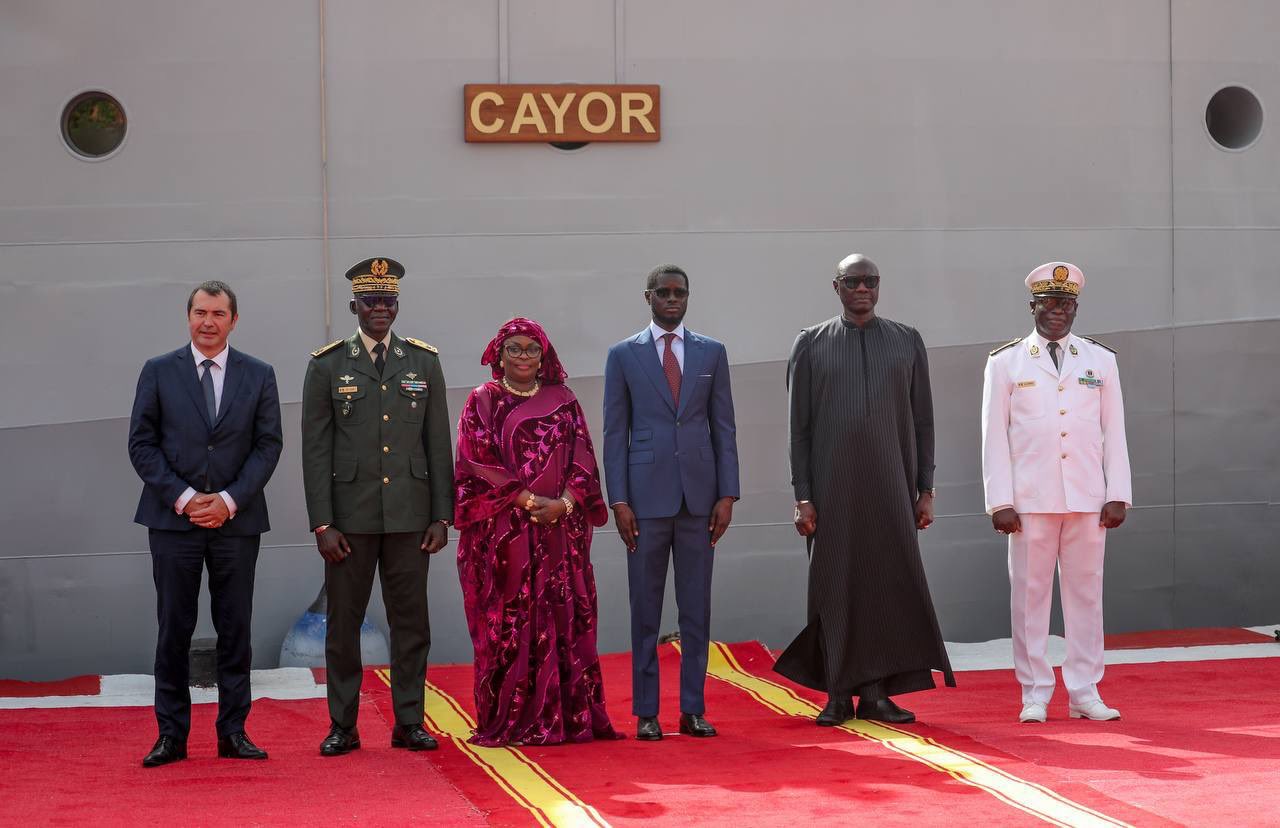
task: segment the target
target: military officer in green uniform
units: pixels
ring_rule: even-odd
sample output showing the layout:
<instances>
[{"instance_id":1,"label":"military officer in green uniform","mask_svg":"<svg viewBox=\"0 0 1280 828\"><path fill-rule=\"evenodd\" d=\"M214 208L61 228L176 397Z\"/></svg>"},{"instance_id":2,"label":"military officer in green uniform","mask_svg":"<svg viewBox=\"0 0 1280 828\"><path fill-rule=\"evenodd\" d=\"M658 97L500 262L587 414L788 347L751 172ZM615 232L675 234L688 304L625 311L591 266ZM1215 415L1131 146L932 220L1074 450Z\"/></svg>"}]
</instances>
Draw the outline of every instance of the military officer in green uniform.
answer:
<instances>
[{"instance_id":1,"label":"military officer in green uniform","mask_svg":"<svg viewBox=\"0 0 1280 828\"><path fill-rule=\"evenodd\" d=\"M326 649L327 686L331 728L319 751L326 756L342 755L361 746L356 726L362 671L359 638L376 568L379 572L390 631L391 685L396 721L390 745L424 751L438 746L423 726L423 691L430 639L427 597L428 557L445 546L453 508L452 430L446 406L444 378L436 348L424 342L392 334L403 266L389 258L374 258L361 262L346 272L354 295L349 308L360 320L357 333L314 351L305 376L302 417L304 483L309 517L323 561L328 602Z\"/></svg>"}]
</instances>

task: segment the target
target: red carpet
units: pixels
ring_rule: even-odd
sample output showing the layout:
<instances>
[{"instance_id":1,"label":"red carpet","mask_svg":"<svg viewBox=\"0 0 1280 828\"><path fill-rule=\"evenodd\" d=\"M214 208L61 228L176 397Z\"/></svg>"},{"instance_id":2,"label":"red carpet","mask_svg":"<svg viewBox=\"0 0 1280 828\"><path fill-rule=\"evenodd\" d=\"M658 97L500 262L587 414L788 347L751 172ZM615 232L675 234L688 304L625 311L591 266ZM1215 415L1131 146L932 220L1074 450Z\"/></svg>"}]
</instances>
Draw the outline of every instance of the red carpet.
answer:
<instances>
[{"instance_id":1,"label":"red carpet","mask_svg":"<svg viewBox=\"0 0 1280 828\"><path fill-rule=\"evenodd\" d=\"M157 769L143 769L139 762L155 738L155 719L150 707L0 710L0 824L13 825L131 826L148 824L199 825L311 825L346 824L410 825L434 820L445 826L485 825L481 816L438 771L427 756L389 748L389 727L372 705L363 704L359 725L364 748L346 757L326 759L318 755L318 746L328 729L327 706L322 698L292 701L256 700L248 723L250 735L271 754L267 762L217 760L214 732L215 705L194 705L190 759Z\"/></svg>"},{"instance_id":2,"label":"red carpet","mask_svg":"<svg viewBox=\"0 0 1280 828\"><path fill-rule=\"evenodd\" d=\"M771 672L772 657L756 643L716 647L707 687L708 715L722 735L705 741L674 735L678 710L670 702L661 719L670 736L659 744L624 741L548 748L486 749L464 745L465 719L471 708L470 666L430 667L427 713L431 726L460 735L432 754L410 754L388 748L390 694L377 672L367 674L360 726L366 748L345 758L323 759L315 751L328 725L324 700L256 701L249 730L273 755L266 763L233 762L214 758L212 704L195 707L191 760L151 771L137 765L155 733L150 708L0 709L0 824L119 825L178 820L193 825L267 824L626 825L642 821L674 825L1023 825L1274 825L1280 823L1280 723L1274 700L1280 681L1280 658L1108 666L1104 697L1125 714L1121 722L1067 720L1065 695L1060 691L1045 725L1017 724L1018 691L1010 671L964 672L959 687L903 697L922 723L894 729L858 721L845 729L816 729L809 719L821 695L795 687ZM633 734L627 655L603 659L611 712L619 729ZM661 653L664 700L677 699L677 652L667 645Z\"/></svg>"},{"instance_id":3,"label":"red carpet","mask_svg":"<svg viewBox=\"0 0 1280 828\"><path fill-rule=\"evenodd\" d=\"M1242 644L1247 643L1275 643L1276 639L1272 636L1244 628L1230 627L1228 628L1205 628L1181 630L1164 630L1111 634L1105 635L1105 649L1110 650Z\"/></svg>"}]
</instances>

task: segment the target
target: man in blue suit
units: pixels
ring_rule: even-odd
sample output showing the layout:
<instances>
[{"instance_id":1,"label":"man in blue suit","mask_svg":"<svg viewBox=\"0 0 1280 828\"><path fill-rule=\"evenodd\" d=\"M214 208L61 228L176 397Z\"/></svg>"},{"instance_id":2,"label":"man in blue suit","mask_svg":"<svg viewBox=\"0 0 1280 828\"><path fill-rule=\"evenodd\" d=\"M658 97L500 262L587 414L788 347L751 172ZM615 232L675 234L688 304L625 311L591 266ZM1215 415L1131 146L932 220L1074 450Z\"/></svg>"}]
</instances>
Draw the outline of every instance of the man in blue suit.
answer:
<instances>
[{"instance_id":1,"label":"man in blue suit","mask_svg":"<svg viewBox=\"0 0 1280 828\"><path fill-rule=\"evenodd\" d=\"M660 741L657 643L669 558L674 563L681 646L680 733L701 737L716 736L716 729L705 720L704 688L708 658L713 548L729 525L739 490L736 432L726 348L719 342L687 330L683 324L689 293L688 274L674 265L661 265L649 274L644 295L653 317L647 328L610 348L605 371L604 412L604 460L607 489L618 530L628 550L633 670L633 713L638 717L637 739Z\"/></svg>"},{"instance_id":2,"label":"man in blue suit","mask_svg":"<svg viewBox=\"0 0 1280 828\"><path fill-rule=\"evenodd\" d=\"M226 345L238 318L236 298L230 287L219 281L205 281L192 292L187 303L191 344L147 361L138 380L128 442L130 460L144 484L134 521L148 527L159 625L155 664L155 710L160 736L142 764L150 768L186 758L190 723L189 646L196 624L202 570L208 567L212 619L217 633L218 755L225 758L267 759L244 731L251 703L250 677L251 659L250 625L255 569L261 533L270 530L263 490L275 468L283 446L277 386L273 367Z\"/></svg>"}]
</instances>

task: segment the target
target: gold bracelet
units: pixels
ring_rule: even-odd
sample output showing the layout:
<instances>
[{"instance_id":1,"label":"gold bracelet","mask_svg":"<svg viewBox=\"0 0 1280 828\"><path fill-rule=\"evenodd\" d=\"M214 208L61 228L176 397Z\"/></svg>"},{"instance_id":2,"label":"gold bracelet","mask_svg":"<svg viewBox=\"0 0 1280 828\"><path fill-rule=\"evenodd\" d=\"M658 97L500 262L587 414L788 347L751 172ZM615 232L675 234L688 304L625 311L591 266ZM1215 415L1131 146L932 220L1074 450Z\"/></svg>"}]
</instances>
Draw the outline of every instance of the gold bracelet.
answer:
<instances>
[{"instance_id":1,"label":"gold bracelet","mask_svg":"<svg viewBox=\"0 0 1280 828\"><path fill-rule=\"evenodd\" d=\"M572 514L574 510L574 501L566 494L562 494L560 501L566 506L566 515Z\"/></svg>"}]
</instances>

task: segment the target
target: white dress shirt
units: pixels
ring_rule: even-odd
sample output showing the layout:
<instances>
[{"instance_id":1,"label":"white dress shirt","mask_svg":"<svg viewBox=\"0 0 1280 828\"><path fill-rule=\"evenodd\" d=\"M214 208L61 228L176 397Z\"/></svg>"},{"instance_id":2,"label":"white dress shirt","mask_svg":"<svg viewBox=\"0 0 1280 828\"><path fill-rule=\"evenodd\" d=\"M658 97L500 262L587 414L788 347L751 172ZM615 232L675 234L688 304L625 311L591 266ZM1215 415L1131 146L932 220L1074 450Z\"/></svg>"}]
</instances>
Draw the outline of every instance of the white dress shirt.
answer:
<instances>
[{"instance_id":1,"label":"white dress shirt","mask_svg":"<svg viewBox=\"0 0 1280 828\"><path fill-rule=\"evenodd\" d=\"M190 346L197 372L197 381L202 383L205 370L211 371L215 400L215 412L221 411L221 406L227 361L229 354L229 345L224 346L223 351L211 358L206 356L196 348L193 342ZM189 502L197 493L194 488L188 487L175 503L175 511L181 514ZM225 490L220 493L232 518L236 514L237 508L233 499ZM212 359L214 364L206 369L202 364L206 359Z\"/></svg>"},{"instance_id":2,"label":"white dress shirt","mask_svg":"<svg viewBox=\"0 0 1280 828\"><path fill-rule=\"evenodd\" d=\"M685 329L682 322L675 330L669 332L663 329L655 323L651 321L649 328L658 355L659 365L662 365L666 346L666 342L661 338L670 332L676 336L671 342L671 347L676 358L682 375L684 370L684 343Z\"/></svg>"}]
</instances>

